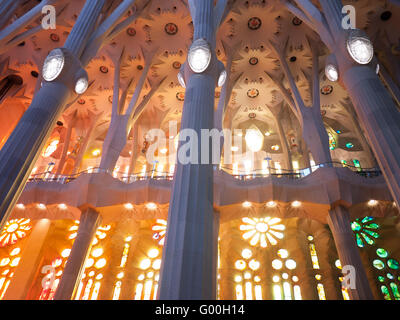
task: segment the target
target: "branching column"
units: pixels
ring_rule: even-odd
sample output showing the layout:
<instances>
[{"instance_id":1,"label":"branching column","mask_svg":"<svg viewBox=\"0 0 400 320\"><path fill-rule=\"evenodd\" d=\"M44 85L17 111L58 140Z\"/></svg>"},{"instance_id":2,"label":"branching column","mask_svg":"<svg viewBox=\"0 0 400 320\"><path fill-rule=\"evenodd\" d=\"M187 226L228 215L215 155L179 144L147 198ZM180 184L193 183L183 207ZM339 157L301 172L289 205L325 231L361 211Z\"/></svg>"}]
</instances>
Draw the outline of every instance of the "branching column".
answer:
<instances>
[{"instance_id":1,"label":"branching column","mask_svg":"<svg viewBox=\"0 0 400 320\"><path fill-rule=\"evenodd\" d=\"M88 38L95 26L105 1L106 0L89 0L85 5L65 44L64 48L68 50L75 62L64 66L63 71L55 81L51 82L44 82L43 86L35 96L30 106L3 147L0 153L0 230L8 217L15 203L19 197L24 187L32 168L47 140L55 123L63 111L65 105L72 97L74 85L72 83L74 75L78 72L80 67L78 58L83 49L85 44L84 39Z\"/></svg>"},{"instance_id":2,"label":"branching column","mask_svg":"<svg viewBox=\"0 0 400 320\"><path fill-rule=\"evenodd\" d=\"M213 206L213 167L211 163L207 164L183 164L178 157L169 210L165 247L164 246L158 299L184 299L215 299L216 295L215 247L214 226L215 220ZM182 115L181 129L192 129L197 133L197 137L201 137L201 129L212 129L214 121L214 96L217 74L216 74L215 39L214 0L203 0L201 1L189 1L194 23L194 41L203 38L210 44L212 52L212 60L207 70L201 73L190 72L188 63L185 64L186 72L186 92ZM199 148L198 159L201 160L201 149Z\"/></svg>"}]
</instances>

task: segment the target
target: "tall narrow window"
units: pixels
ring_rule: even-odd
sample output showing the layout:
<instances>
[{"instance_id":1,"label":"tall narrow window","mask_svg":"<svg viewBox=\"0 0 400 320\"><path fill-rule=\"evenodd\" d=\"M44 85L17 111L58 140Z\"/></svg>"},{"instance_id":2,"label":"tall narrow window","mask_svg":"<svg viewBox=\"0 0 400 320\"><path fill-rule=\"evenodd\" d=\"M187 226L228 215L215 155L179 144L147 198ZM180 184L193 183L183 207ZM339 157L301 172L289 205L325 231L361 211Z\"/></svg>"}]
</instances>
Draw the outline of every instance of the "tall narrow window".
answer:
<instances>
[{"instance_id":1,"label":"tall narrow window","mask_svg":"<svg viewBox=\"0 0 400 320\"><path fill-rule=\"evenodd\" d=\"M314 238L311 234L307 237L309 248L310 256L312 264L312 266L314 270L319 270L320 268L317 252L316 247L314 242ZM319 299L320 300L326 300L325 289L323 284L322 283L322 276L319 274L315 274L315 278L317 282L317 286L316 287Z\"/></svg>"},{"instance_id":2,"label":"tall narrow window","mask_svg":"<svg viewBox=\"0 0 400 320\"><path fill-rule=\"evenodd\" d=\"M120 264L118 268L120 272L118 273L116 277L116 281L114 285L113 296L112 300L119 300L122 284L122 280L124 276L124 272L128 258L128 256L130 248L130 241L132 240L132 236L126 236L124 240L124 245L121 258Z\"/></svg>"}]
</instances>

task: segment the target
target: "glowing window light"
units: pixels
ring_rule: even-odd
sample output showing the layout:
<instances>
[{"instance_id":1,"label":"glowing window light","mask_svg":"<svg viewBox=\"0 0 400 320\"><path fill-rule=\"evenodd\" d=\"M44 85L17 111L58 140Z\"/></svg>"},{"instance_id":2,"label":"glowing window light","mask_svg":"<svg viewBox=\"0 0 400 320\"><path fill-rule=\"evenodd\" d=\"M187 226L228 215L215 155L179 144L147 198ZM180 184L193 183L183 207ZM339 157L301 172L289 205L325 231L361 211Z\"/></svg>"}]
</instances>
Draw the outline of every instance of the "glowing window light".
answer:
<instances>
[{"instance_id":1,"label":"glowing window light","mask_svg":"<svg viewBox=\"0 0 400 320\"><path fill-rule=\"evenodd\" d=\"M17 203L16 207L21 210L25 209L25 208L24 204L20 204L22 203L18 204Z\"/></svg>"},{"instance_id":2,"label":"glowing window light","mask_svg":"<svg viewBox=\"0 0 400 320\"><path fill-rule=\"evenodd\" d=\"M326 300L326 297L324 288L323 284L319 283L318 282L317 287L318 295L320 300Z\"/></svg>"},{"instance_id":3,"label":"glowing window light","mask_svg":"<svg viewBox=\"0 0 400 320\"><path fill-rule=\"evenodd\" d=\"M282 172L282 170L280 162L274 162L275 167L276 171L277 174L281 174Z\"/></svg>"},{"instance_id":4,"label":"glowing window light","mask_svg":"<svg viewBox=\"0 0 400 320\"><path fill-rule=\"evenodd\" d=\"M264 135L257 129L251 128L253 129L248 129L246 132L245 139L247 147L253 152L257 152L260 151L263 145L264 139Z\"/></svg>"},{"instance_id":5,"label":"glowing window light","mask_svg":"<svg viewBox=\"0 0 400 320\"><path fill-rule=\"evenodd\" d=\"M236 275L234 279L234 281L238 283L242 281L242 277L240 275Z\"/></svg>"},{"instance_id":6,"label":"glowing window light","mask_svg":"<svg viewBox=\"0 0 400 320\"><path fill-rule=\"evenodd\" d=\"M143 284L141 283L139 283L136 285L135 294L134 300L141 300L143 288Z\"/></svg>"},{"instance_id":7,"label":"glowing window light","mask_svg":"<svg viewBox=\"0 0 400 320\"><path fill-rule=\"evenodd\" d=\"M97 300L99 292L101 285L101 283L99 282L95 282L95 284L92 292L91 299L92 300Z\"/></svg>"},{"instance_id":8,"label":"glowing window light","mask_svg":"<svg viewBox=\"0 0 400 320\"><path fill-rule=\"evenodd\" d=\"M293 288L295 301L296 300L302 300L301 289L299 285L295 285Z\"/></svg>"},{"instance_id":9,"label":"glowing window light","mask_svg":"<svg viewBox=\"0 0 400 320\"><path fill-rule=\"evenodd\" d=\"M278 283L280 281L280 277L276 275L274 276L273 276L272 280L274 281L272 282Z\"/></svg>"},{"instance_id":10,"label":"glowing window light","mask_svg":"<svg viewBox=\"0 0 400 320\"><path fill-rule=\"evenodd\" d=\"M251 273L249 272L245 272L244 275L244 279L248 279L246 280L251 279Z\"/></svg>"},{"instance_id":11,"label":"glowing window light","mask_svg":"<svg viewBox=\"0 0 400 320\"><path fill-rule=\"evenodd\" d=\"M11 280L10 279L6 280L6 281L3 288L2 289L1 295L0 296L0 300L2 300L3 299L5 294L7 290Z\"/></svg>"},{"instance_id":12,"label":"glowing window light","mask_svg":"<svg viewBox=\"0 0 400 320\"><path fill-rule=\"evenodd\" d=\"M71 234L70 234L68 238L71 240L76 238L77 234L78 233L73 233Z\"/></svg>"},{"instance_id":13,"label":"glowing window light","mask_svg":"<svg viewBox=\"0 0 400 320\"><path fill-rule=\"evenodd\" d=\"M249 218L247 217L242 219L243 224L240 225L239 229L244 232L242 236L244 240L249 240L250 245L255 246L259 244L263 248L267 247L269 242L272 245L276 245L278 241L275 239L282 239L284 235L281 231L285 229L284 225L280 224L281 219L268 217L262 218Z\"/></svg>"},{"instance_id":14,"label":"glowing window light","mask_svg":"<svg viewBox=\"0 0 400 320\"><path fill-rule=\"evenodd\" d=\"M263 160L262 163L262 174L265 175L269 175L270 171L269 173L269 164L267 160Z\"/></svg>"},{"instance_id":15,"label":"glowing window light","mask_svg":"<svg viewBox=\"0 0 400 320\"><path fill-rule=\"evenodd\" d=\"M294 260L290 259L288 259L287 261L286 259L285 266L290 270L292 270L296 268L296 262Z\"/></svg>"},{"instance_id":16,"label":"glowing window light","mask_svg":"<svg viewBox=\"0 0 400 320\"><path fill-rule=\"evenodd\" d=\"M315 245L312 243L310 243L309 246L310 252L313 268L314 269L320 269L319 264L319 263L316 251Z\"/></svg>"},{"instance_id":17,"label":"glowing window light","mask_svg":"<svg viewBox=\"0 0 400 320\"><path fill-rule=\"evenodd\" d=\"M114 287L114 290L112 300L119 300L119 298L121 290L122 283L121 281L117 281Z\"/></svg>"},{"instance_id":18,"label":"glowing window light","mask_svg":"<svg viewBox=\"0 0 400 320\"><path fill-rule=\"evenodd\" d=\"M11 266L9 267L16 267L19 263L21 258L19 257L17 257L15 258L11 261L9 265Z\"/></svg>"},{"instance_id":19,"label":"glowing window light","mask_svg":"<svg viewBox=\"0 0 400 320\"><path fill-rule=\"evenodd\" d=\"M144 270L148 269L151 265L151 260L147 258L143 259L140 263L139 267L143 270Z\"/></svg>"},{"instance_id":20,"label":"glowing window light","mask_svg":"<svg viewBox=\"0 0 400 320\"><path fill-rule=\"evenodd\" d=\"M152 267L154 270L159 270L161 266L161 259L157 259L153 262Z\"/></svg>"},{"instance_id":21,"label":"glowing window light","mask_svg":"<svg viewBox=\"0 0 400 320\"><path fill-rule=\"evenodd\" d=\"M89 267L93 266L94 263L94 259L90 258L89 257L86 261L85 266L85 268L91 268Z\"/></svg>"},{"instance_id":22,"label":"glowing window light","mask_svg":"<svg viewBox=\"0 0 400 320\"><path fill-rule=\"evenodd\" d=\"M19 248L15 248L10 252L10 256L14 256L19 254L21 251L21 249Z\"/></svg>"},{"instance_id":23,"label":"glowing window light","mask_svg":"<svg viewBox=\"0 0 400 320\"><path fill-rule=\"evenodd\" d=\"M342 295L344 300L350 300L350 298L349 293L347 288L343 287L341 289Z\"/></svg>"},{"instance_id":24,"label":"glowing window light","mask_svg":"<svg viewBox=\"0 0 400 320\"><path fill-rule=\"evenodd\" d=\"M84 294L82 298L82 300L88 300L89 298L89 297L93 283L93 280L91 279L89 279L84 290Z\"/></svg>"},{"instance_id":25,"label":"glowing window light","mask_svg":"<svg viewBox=\"0 0 400 320\"><path fill-rule=\"evenodd\" d=\"M277 259L276 259L272 261L272 267L276 270L280 270L283 266L283 264L281 260Z\"/></svg>"},{"instance_id":26,"label":"glowing window light","mask_svg":"<svg viewBox=\"0 0 400 320\"><path fill-rule=\"evenodd\" d=\"M252 284L251 282L246 282L245 284L245 288L246 300L251 300L253 299L253 295Z\"/></svg>"},{"instance_id":27,"label":"glowing window light","mask_svg":"<svg viewBox=\"0 0 400 320\"><path fill-rule=\"evenodd\" d=\"M10 261L10 258L3 258L0 262L0 266L3 266L1 267L8 265Z\"/></svg>"},{"instance_id":28,"label":"glowing window light","mask_svg":"<svg viewBox=\"0 0 400 320\"><path fill-rule=\"evenodd\" d=\"M5 225L3 230L0 235L0 247L5 247L5 246L14 244L20 239L24 238L29 230L32 228L30 224L30 219L20 218L22 219L15 219L7 221Z\"/></svg>"},{"instance_id":29,"label":"glowing window light","mask_svg":"<svg viewBox=\"0 0 400 320\"><path fill-rule=\"evenodd\" d=\"M246 267L246 262L243 260L237 260L235 263L235 268L239 270L244 270Z\"/></svg>"},{"instance_id":30,"label":"glowing window light","mask_svg":"<svg viewBox=\"0 0 400 320\"><path fill-rule=\"evenodd\" d=\"M156 258L159 254L159 250L155 248L149 250L147 255L151 258Z\"/></svg>"},{"instance_id":31,"label":"glowing window light","mask_svg":"<svg viewBox=\"0 0 400 320\"><path fill-rule=\"evenodd\" d=\"M233 163L232 168L233 175L238 175L239 173L239 167L238 163Z\"/></svg>"},{"instance_id":32,"label":"glowing window light","mask_svg":"<svg viewBox=\"0 0 400 320\"><path fill-rule=\"evenodd\" d=\"M241 254L244 259L248 259L251 258L252 254L252 251L249 249L243 249Z\"/></svg>"},{"instance_id":33,"label":"glowing window light","mask_svg":"<svg viewBox=\"0 0 400 320\"><path fill-rule=\"evenodd\" d=\"M48 157L52 155L56 150L58 146L59 142L59 141L58 137L57 139L51 141L45 149L42 154L43 157Z\"/></svg>"},{"instance_id":34,"label":"glowing window light","mask_svg":"<svg viewBox=\"0 0 400 320\"><path fill-rule=\"evenodd\" d=\"M163 245L165 240L165 235L167 227L167 221L163 219L157 219L155 225L153 225L152 230L156 232L153 235L153 239L158 240L158 244L161 245Z\"/></svg>"},{"instance_id":35,"label":"glowing window light","mask_svg":"<svg viewBox=\"0 0 400 320\"><path fill-rule=\"evenodd\" d=\"M285 249L279 249L277 253L279 257L284 259L288 257L288 255L289 255L287 250Z\"/></svg>"},{"instance_id":36,"label":"glowing window light","mask_svg":"<svg viewBox=\"0 0 400 320\"><path fill-rule=\"evenodd\" d=\"M81 281L78 287L77 294L76 292L75 300L79 300L79 298L80 298L83 287L83 282Z\"/></svg>"},{"instance_id":37,"label":"glowing window light","mask_svg":"<svg viewBox=\"0 0 400 320\"><path fill-rule=\"evenodd\" d=\"M243 288L241 284L238 284L235 286L236 300L242 300L244 299L243 292Z\"/></svg>"},{"instance_id":38,"label":"glowing window light","mask_svg":"<svg viewBox=\"0 0 400 320\"><path fill-rule=\"evenodd\" d=\"M375 239L379 239L379 234L373 230L379 229L379 225L377 223L373 222L374 218L368 216L361 219L357 219L351 223L351 227L354 233L355 233L357 246L361 248L365 246L365 244L371 245L375 244Z\"/></svg>"},{"instance_id":39,"label":"glowing window light","mask_svg":"<svg viewBox=\"0 0 400 320\"><path fill-rule=\"evenodd\" d=\"M291 286L288 282L284 282L283 284L284 298L286 300L290 300L292 299L291 290Z\"/></svg>"},{"instance_id":40,"label":"glowing window light","mask_svg":"<svg viewBox=\"0 0 400 320\"><path fill-rule=\"evenodd\" d=\"M144 295L143 300L150 300L151 296L151 293L153 285L153 281L149 280L145 282L144 289Z\"/></svg>"},{"instance_id":41,"label":"glowing window light","mask_svg":"<svg viewBox=\"0 0 400 320\"><path fill-rule=\"evenodd\" d=\"M102 258L98 260L95 264L95 268L99 269L103 268L106 264L106 259L104 258Z\"/></svg>"},{"instance_id":42,"label":"glowing window light","mask_svg":"<svg viewBox=\"0 0 400 320\"><path fill-rule=\"evenodd\" d=\"M282 300L282 293L281 286L276 284L276 285L273 286L273 292L274 300Z\"/></svg>"},{"instance_id":43,"label":"glowing window light","mask_svg":"<svg viewBox=\"0 0 400 320\"><path fill-rule=\"evenodd\" d=\"M156 300L157 296L158 284L156 283L155 282L153 291L153 295L152 299L155 300Z\"/></svg>"},{"instance_id":44,"label":"glowing window light","mask_svg":"<svg viewBox=\"0 0 400 320\"><path fill-rule=\"evenodd\" d=\"M92 250L91 255L96 258L100 257L103 253L104 252L103 248L99 247L100 248L96 248Z\"/></svg>"},{"instance_id":45,"label":"glowing window light","mask_svg":"<svg viewBox=\"0 0 400 320\"><path fill-rule=\"evenodd\" d=\"M124 246L123 253L121 258L120 267L125 267L127 260L128 255L130 246L128 243L125 243Z\"/></svg>"},{"instance_id":46,"label":"glowing window light","mask_svg":"<svg viewBox=\"0 0 400 320\"><path fill-rule=\"evenodd\" d=\"M250 261L249 264L249 268L255 271L256 270L258 270L260 266L260 262L256 260L254 260L254 259Z\"/></svg>"}]
</instances>

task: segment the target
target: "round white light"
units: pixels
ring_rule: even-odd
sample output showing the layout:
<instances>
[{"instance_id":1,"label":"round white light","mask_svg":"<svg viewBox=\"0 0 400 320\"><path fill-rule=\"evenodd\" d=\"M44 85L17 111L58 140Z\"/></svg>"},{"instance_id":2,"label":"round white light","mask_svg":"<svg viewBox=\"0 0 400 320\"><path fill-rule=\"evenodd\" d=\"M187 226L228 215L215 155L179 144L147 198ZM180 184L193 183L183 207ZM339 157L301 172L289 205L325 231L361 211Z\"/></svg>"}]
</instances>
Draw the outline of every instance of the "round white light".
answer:
<instances>
[{"instance_id":1,"label":"round white light","mask_svg":"<svg viewBox=\"0 0 400 320\"><path fill-rule=\"evenodd\" d=\"M88 86L88 82L86 78L83 77L77 80L75 87L75 92L78 94L82 94L87 90Z\"/></svg>"},{"instance_id":2,"label":"round white light","mask_svg":"<svg viewBox=\"0 0 400 320\"><path fill-rule=\"evenodd\" d=\"M347 41L347 49L351 57L358 63L364 65L370 63L373 58L374 54L374 50L372 42L365 36L361 35L355 30L356 32L350 33L349 37Z\"/></svg>"},{"instance_id":3,"label":"round white light","mask_svg":"<svg viewBox=\"0 0 400 320\"><path fill-rule=\"evenodd\" d=\"M218 81L218 85L219 87L223 86L225 82L227 77L227 73L226 70L223 70L220 75Z\"/></svg>"},{"instance_id":4,"label":"round white light","mask_svg":"<svg viewBox=\"0 0 400 320\"><path fill-rule=\"evenodd\" d=\"M258 129L250 129L246 131L246 132L245 138L246 144L252 152L257 152L261 150L263 145L264 139L264 137Z\"/></svg>"},{"instance_id":5,"label":"round white light","mask_svg":"<svg viewBox=\"0 0 400 320\"><path fill-rule=\"evenodd\" d=\"M211 60L211 52L209 44L203 39L196 39L193 43L189 51L188 56L188 62L191 69L196 73L201 73L205 71L209 65Z\"/></svg>"},{"instance_id":6,"label":"round white light","mask_svg":"<svg viewBox=\"0 0 400 320\"><path fill-rule=\"evenodd\" d=\"M334 82L338 81L339 77L338 71L336 67L334 65L330 64L328 64L325 68L325 74L328 79L333 82Z\"/></svg>"},{"instance_id":7,"label":"round white light","mask_svg":"<svg viewBox=\"0 0 400 320\"><path fill-rule=\"evenodd\" d=\"M61 49L53 49L45 59L42 71L43 76L44 80L48 81L52 81L56 79L59 75L63 69L65 60L64 55Z\"/></svg>"},{"instance_id":8,"label":"round white light","mask_svg":"<svg viewBox=\"0 0 400 320\"><path fill-rule=\"evenodd\" d=\"M182 74L181 73L180 71L177 75L178 81L183 88L187 88L186 87L185 81Z\"/></svg>"}]
</instances>

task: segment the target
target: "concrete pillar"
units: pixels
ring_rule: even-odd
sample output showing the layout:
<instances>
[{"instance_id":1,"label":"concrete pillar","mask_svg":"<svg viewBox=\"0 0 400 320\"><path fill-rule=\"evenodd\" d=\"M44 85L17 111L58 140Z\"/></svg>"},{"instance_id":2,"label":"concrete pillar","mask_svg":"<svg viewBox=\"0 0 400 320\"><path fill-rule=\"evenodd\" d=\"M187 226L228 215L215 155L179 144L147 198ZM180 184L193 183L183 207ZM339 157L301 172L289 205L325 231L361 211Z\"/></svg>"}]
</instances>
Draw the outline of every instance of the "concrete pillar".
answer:
<instances>
[{"instance_id":1,"label":"concrete pillar","mask_svg":"<svg viewBox=\"0 0 400 320\"><path fill-rule=\"evenodd\" d=\"M67 102L72 98L74 86L71 82L74 76L79 70L80 66L79 57L86 44L86 40L91 34L96 24L105 0L89 0L85 5L65 44L65 48L69 51L71 57L58 78L51 82L43 82L43 87L38 91L29 107L3 147L0 152L0 229L3 227L22 191L33 167L56 122L62 113Z\"/></svg>"},{"instance_id":2,"label":"concrete pillar","mask_svg":"<svg viewBox=\"0 0 400 320\"><path fill-rule=\"evenodd\" d=\"M193 300L204 299L215 299L215 248L213 241L215 217L213 206L213 168L212 164L185 164L178 160L176 169L169 210L167 231L162 264L158 298L174 300L183 299ZM214 95L217 77L216 67L217 63L215 53L212 52L213 57L207 70L202 73L192 73L187 69L186 92L182 115L181 130L191 128L197 133L197 137L201 137L201 129L212 129L214 122L213 116L214 110ZM215 48L214 0L191 1L191 10L193 14L194 32L194 40L205 38L209 43L213 52ZM198 157L199 163L201 158L201 148L199 147ZM184 67L189 68L188 63Z\"/></svg>"},{"instance_id":3,"label":"concrete pillar","mask_svg":"<svg viewBox=\"0 0 400 320\"><path fill-rule=\"evenodd\" d=\"M75 240L65 268L55 294L54 300L71 300L76 292L84 267L85 262L90 250L91 244L96 231L101 222L101 217L97 210L88 205L81 208L82 212L81 214L79 227L77 236Z\"/></svg>"},{"instance_id":4,"label":"concrete pillar","mask_svg":"<svg viewBox=\"0 0 400 320\"><path fill-rule=\"evenodd\" d=\"M10 284L4 297L4 300L22 300L26 299L34 277L37 271L38 266L42 257L42 249L50 227L51 221L47 219L42 219L37 221L27 240L27 244L22 253L21 259L19 264L15 271L13 279Z\"/></svg>"},{"instance_id":5,"label":"concrete pillar","mask_svg":"<svg viewBox=\"0 0 400 320\"><path fill-rule=\"evenodd\" d=\"M349 213L346 208L338 205L338 206L332 208L329 212L328 223L333 235L336 246L342 266L350 266L354 267L355 273L355 288L348 288L349 295L352 300L374 300L372 293L357 246L355 241L353 232L351 228Z\"/></svg>"}]
</instances>

